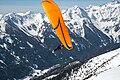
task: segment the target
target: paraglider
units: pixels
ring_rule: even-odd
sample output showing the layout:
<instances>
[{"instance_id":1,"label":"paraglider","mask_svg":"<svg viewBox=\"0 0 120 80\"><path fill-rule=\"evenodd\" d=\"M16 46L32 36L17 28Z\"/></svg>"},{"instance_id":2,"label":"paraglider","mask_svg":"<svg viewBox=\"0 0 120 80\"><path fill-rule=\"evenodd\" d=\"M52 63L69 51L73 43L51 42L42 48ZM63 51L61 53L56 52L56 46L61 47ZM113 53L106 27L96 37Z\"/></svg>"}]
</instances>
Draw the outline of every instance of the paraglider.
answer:
<instances>
[{"instance_id":1,"label":"paraglider","mask_svg":"<svg viewBox=\"0 0 120 80\"><path fill-rule=\"evenodd\" d=\"M68 34L68 30L65 24L61 13L59 8L55 2L52 1L54 0L43 0L41 3L42 6L51 24L56 33L56 34L61 42L63 46L61 47L57 47L56 51L58 49L62 49L62 47L64 47L69 50L73 49L72 48L72 44L69 33Z\"/></svg>"}]
</instances>

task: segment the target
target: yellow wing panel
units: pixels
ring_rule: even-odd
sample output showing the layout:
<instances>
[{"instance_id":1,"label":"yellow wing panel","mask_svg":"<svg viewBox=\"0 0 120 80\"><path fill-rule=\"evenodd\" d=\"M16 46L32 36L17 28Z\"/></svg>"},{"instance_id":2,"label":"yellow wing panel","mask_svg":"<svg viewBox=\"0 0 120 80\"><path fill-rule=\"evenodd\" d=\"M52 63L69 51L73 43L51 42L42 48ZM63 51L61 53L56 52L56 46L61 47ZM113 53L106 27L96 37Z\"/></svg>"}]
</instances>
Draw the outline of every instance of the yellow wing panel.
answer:
<instances>
[{"instance_id":1,"label":"yellow wing panel","mask_svg":"<svg viewBox=\"0 0 120 80\"><path fill-rule=\"evenodd\" d=\"M63 19L62 15L58 6L57 7L57 3L56 5L52 0L45 0L41 2L43 8L45 12L48 17L48 19L49 19L51 24L55 31L59 39L64 46L69 50L73 49L72 48L72 42L71 42L67 27L66 26Z\"/></svg>"}]
</instances>

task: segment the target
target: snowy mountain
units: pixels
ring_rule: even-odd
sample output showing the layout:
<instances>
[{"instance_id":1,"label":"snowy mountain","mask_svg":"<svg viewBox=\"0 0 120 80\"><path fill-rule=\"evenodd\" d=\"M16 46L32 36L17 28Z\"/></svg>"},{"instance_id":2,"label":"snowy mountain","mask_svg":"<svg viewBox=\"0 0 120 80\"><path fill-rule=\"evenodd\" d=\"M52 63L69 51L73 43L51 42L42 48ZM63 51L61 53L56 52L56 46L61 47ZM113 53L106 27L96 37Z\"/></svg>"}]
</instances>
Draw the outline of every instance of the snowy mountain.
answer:
<instances>
[{"instance_id":1,"label":"snowy mountain","mask_svg":"<svg viewBox=\"0 0 120 80\"><path fill-rule=\"evenodd\" d=\"M1 74L0 79L4 80L9 79L21 79L30 74L34 72L35 69L40 70L40 71L51 67L55 65L58 67L62 65L65 65L73 61L79 60L79 61L83 63L90 59L91 58L120 47L120 21L119 16L120 4L118 1L114 1L100 6L90 6L85 10L76 5L73 7L62 11L63 17L65 21L65 23L68 28L71 38L73 45L73 50L69 51L68 52L65 48L52 54L52 50L56 48L59 44L61 44L52 28L48 19L45 14L41 13L34 13L30 11L29 11L25 13L11 13L4 15L0 14L0 76ZM98 13L100 15L97 15L97 11ZM105 15L108 14L109 12L109 15Z\"/></svg>"},{"instance_id":2,"label":"snowy mountain","mask_svg":"<svg viewBox=\"0 0 120 80\"><path fill-rule=\"evenodd\" d=\"M116 1L113 1L109 3L103 4L105 5L97 6L90 6L86 8L86 10L88 13L88 14L90 17L95 26L103 32L110 36L112 36L115 42L119 42L120 40L120 24L119 26L120 20L120 14L119 16L120 12L120 2L115 0Z\"/></svg>"}]
</instances>

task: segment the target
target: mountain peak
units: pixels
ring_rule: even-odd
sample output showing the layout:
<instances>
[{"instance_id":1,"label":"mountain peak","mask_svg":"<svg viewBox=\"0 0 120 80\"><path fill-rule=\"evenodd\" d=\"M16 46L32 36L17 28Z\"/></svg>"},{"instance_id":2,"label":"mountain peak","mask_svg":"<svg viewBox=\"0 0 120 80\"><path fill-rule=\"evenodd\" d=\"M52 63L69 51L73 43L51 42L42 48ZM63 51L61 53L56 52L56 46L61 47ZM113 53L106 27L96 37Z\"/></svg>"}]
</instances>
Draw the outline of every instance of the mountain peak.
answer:
<instances>
[{"instance_id":1,"label":"mountain peak","mask_svg":"<svg viewBox=\"0 0 120 80\"><path fill-rule=\"evenodd\" d=\"M86 15L86 12L81 8L77 5L76 5L71 8L68 9L74 14L85 15Z\"/></svg>"},{"instance_id":2,"label":"mountain peak","mask_svg":"<svg viewBox=\"0 0 120 80\"><path fill-rule=\"evenodd\" d=\"M3 15L1 13L0 15L0 19L1 19Z\"/></svg>"},{"instance_id":3,"label":"mountain peak","mask_svg":"<svg viewBox=\"0 0 120 80\"><path fill-rule=\"evenodd\" d=\"M83 12L83 9L81 8L77 5L73 6L72 8L69 8L73 11L78 12Z\"/></svg>"},{"instance_id":4,"label":"mountain peak","mask_svg":"<svg viewBox=\"0 0 120 80\"><path fill-rule=\"evenodd\" d=\"M75 9L79 9L81 8L77 5L76 5L71 8Z\"/></svg>"},{"instance_id":5,"label":"mountain peak","mask_svg":"<svg viewBox=\"0 0 120 80\"><path fill-rule=\"evenodd\" d=\"M120 3L118 0L114 0L110 3L116 4Z\"/></svg>"},{"instance_id":6,"label":"mountain peak","mask_svg":"<svg viewBox=\"0 0 120 80\"><path fill-rule=\"evenodd\" d=\"M21 16L22 16L34 14L34 12L30 11L28 11L24 13L16 13Z\"/></svg>"},{"instance_id":7,"label":"mountain peak","mask_svg":"<svg viewBox=\"0 0 120 80\"><path fill-rule=\"evenodd\" d=\"M88 9L92 9L90 8L94 9L98 9L102 8L111 7L115 5L120 4L120 2L118 0L114 0L110 2L108 2L99 6L90 5L87 7L85 8Z\"/></svg>"},{"instance_id":8,"label":"mountain peak","mask_svg":"<svg viewBox=\"0 0 120 80\"><path fill-rule=\"evenodd\" d=\"M27 15L34 13L31 11L29 11L24 14Z\"/></svg>"},{"instance_id":9,"label":"mountain peak","mask_svg":"<svg viewBox=\"0 0 120 80\"><path fill-rule=\"evenodd\" d=\"M112 1L107 3L103 5L101 6L103 6L106 5L104 6L109 6L113 5L120 4L120 2L118 0L114 0Z\"/></svg>"}]
</instances>

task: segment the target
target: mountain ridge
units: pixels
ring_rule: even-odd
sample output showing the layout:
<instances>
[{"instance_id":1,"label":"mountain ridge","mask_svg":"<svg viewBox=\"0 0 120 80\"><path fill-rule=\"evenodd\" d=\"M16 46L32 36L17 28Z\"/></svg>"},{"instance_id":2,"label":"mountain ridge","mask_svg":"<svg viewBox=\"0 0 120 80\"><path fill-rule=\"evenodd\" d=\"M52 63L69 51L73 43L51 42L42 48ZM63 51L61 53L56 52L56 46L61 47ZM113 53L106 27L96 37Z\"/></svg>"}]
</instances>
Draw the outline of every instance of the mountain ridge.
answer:
<instances>
[{"instance_id":1,"label":"mountain ridge","mask_svg":"<svg viewBox=\"0 0 120 80\"><path fill-rule=\"evenodd\" d=\"M77 60L81 62L88 60L93 57L97 56L109 51L120 47L120 36L119 32L120 32L119 18L115 19L115 25L114 27L112 23L107 26L103 26L103 29L99 28L100 26L103 22L104 21L103 19L102 22L95 22L95 18L98 21L99 21L98 17L93 14L97 12L93 10L93 13L92 13L88 10L90 10L89 8L87 11L83 9L76 5L76 6L73 7L62 11L63 16L65 23L68 28L71 38L73 45L73 50L69 51L65 49L58 51L53 54L52 51L55 48L60 44L61 44L56 35L54 31L51 27L50 23L46 15L42 13L34 13L30 11L29 11L25 13L10 13L2 16L0 20L0 72L1 76L0 78L4 80L9 79L20 79L24 77L36 69L43 70L57 64L63 65L70 62ZM116 5L113 9L116 7L116 11L120 10L119 9L119 3L113 4ZM115 15L110 18L111 19L116 16L115 14L111 13L111 15ZM94 16L94 18L91 18L90 14ZM106 21L110 22L108 21L112 21L113 20L104 20ZM108 25L105 21L104 25ZM16 73L21 73L19 74L14 74Z\"/></svg>"}]
</instances>

